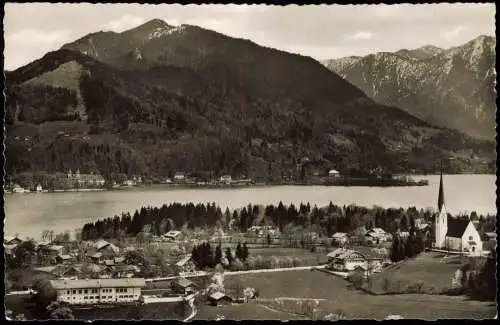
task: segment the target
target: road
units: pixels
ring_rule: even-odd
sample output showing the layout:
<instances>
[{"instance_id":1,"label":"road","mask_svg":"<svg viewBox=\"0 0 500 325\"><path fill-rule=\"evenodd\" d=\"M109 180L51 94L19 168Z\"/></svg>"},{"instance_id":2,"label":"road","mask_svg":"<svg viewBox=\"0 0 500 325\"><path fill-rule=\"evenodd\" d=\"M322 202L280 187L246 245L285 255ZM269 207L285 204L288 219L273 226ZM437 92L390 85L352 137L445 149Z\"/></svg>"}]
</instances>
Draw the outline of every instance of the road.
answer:
<instances>
[{"instance_id":1,"label":"road","mask_svg":"<svg viewBox=\"0 0 500 325\"><path fill-rule=\"evenodd\" d=\"M247 274L262 273L275 272L294 271L305 270L318 269L322 269L326 267L326 265L321 265L317 266L311 266L293 267L287 268L265 269L248 270L240 271L224 271L224 275L228 276L232 275ZM153 278L145 279L146 282L151 282L168 280L172 280L183 277L181 276L169 276L171 277ZM186 279L187 278L199 277L208 275L209 273L203 271L198 274L189 276L184 276Z\"/></svg>"}]
</instances>

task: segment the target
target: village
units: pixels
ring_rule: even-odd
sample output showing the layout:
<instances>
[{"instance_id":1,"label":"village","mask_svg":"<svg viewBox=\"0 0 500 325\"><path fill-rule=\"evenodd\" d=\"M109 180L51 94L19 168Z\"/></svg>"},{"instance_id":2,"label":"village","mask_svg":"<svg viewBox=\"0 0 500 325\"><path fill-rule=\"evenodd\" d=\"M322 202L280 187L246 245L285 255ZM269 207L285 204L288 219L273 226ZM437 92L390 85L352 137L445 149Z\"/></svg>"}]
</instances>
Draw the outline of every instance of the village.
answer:
<instances>
[{"instance_id":1,"label":"village","mask_svg":"<svg viewBox=\"0 0 500 325\"><path fill-rule=\"evenodd\" d=\"M374 294L378 291L398 293L441 294L450 289L450 283L465 282L456 278L462 264L471 259L491 259L495 254L496 232L479 233L474 222L450 218L444 206L443 184L441 179L437 214L433 223L417 218L410 230L390 233L379 227L358 228L349 233L336 232L328 239L315 232L303 232L294 236L283 233L273 225L250 226L245 233L219 228L210 233L205 231L170 230L160 235L143 235L129 238L84 240L71 239L68 233L55 235L49 229L41 235L45 241L23 240L18 237L4 237L7 273L6 296L37 295L42 282L49 284L55 294L52 299L60 303L77 308L89 306L140 304L139 305L180 303L191 307L191 318L198 312L215 317L209 307L248 303L252 302L276 309L275 302L267 293L268 287L259 285L259 280L294 273L308 279L319 271L323 281L340 281L331 279L340 279L358 291ZM416 232L425 239L424 247L402 246L402 255L398 256L398 243L415 237ZM309 318L318 318L318 308L310 305L310 300L306 299L307 304L298 308L303 312L294 312ZM289 299L305 300L301 296ZM245 277L252 279L245 283ZM277 305L283 307L283 301Z\"/></svg>"},{"instance_id":2,"label":"village","mask_svg":"<svg viewBox=\"0 0 500 325\"><path fill-rule=\"evenodd\" d=\"M81 173L79 167L74 172L70 169L65 173L21 176L18 181L8 181L4 193L31 193L64 192L77 192L111 190L150 186L185 187L202 187L206 188L262 186L267 185L309 185L352 186L370 185L377 186L423 186L428 185L428 180L415 181L406 175L394 176L383 175L381 170L370 170L367 176L362 177L343 174L335 169L322 170L316 169L307 169L306 164L308 160L297 165L296 172L287 172L276 178L268 176L254 180L244 175L233 176L229 174L223 174L217 177L211 173L203 176L198 173L188 173L177 170L172 177L156 176L148 176L117 174L105 177L97 172Z\"/></svg>"}]
</instances>

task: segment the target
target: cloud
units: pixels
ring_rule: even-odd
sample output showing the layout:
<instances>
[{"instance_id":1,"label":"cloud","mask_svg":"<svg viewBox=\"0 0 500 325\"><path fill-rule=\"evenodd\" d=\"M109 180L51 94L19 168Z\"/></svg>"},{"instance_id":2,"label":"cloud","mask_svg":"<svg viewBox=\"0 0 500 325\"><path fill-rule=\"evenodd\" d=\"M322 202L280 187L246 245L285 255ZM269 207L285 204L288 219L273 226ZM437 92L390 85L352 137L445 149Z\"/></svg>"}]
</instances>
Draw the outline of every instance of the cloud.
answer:
<instances>
[{"instance_id":1,"label":"cloud","mask_svg":"<svg viewBox=\"0 0 500 325\"><path fill-rule=\"evenodd\" d=\"M110 30L116 32L120 32L136 27L141 24L145 22L144 18L137 16L133 16L129 14L125 14L125 15L120 18L121 19L114 20L110 22L105 25L105 29Z\"/></svg>"},{"instance_id":2,"label":"cloud","mask_svg":"<svg viewBox=\"0 0 500 325\"><path fill-rule=\"evenodd\" d=\"M349 37L349 39L356 40L364 40L371 39L373 35L372 34L372 33L364 31L360 31Z\"/></svg>"},{"instance_id":3,"label":"cloud","mask_svg":"<svg viewBox=\"0 0 500 325\"><path fill-rule=\"evenodd\" d=\"M459 26L455 26L453 29L446 31L441 32L441 37L448 41L452 41L456 39L462 32L466 30L466 27L462 25L457 25Z\"/></svg>"}]
</instances>

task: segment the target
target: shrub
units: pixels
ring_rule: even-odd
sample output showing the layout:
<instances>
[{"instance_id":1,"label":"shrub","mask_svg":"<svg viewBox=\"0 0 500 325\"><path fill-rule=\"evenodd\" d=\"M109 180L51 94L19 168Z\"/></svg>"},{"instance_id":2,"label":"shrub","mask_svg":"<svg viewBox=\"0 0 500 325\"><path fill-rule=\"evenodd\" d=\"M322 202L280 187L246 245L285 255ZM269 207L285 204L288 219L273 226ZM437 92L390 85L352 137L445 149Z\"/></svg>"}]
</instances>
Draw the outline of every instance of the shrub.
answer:
<instances>
[{"instance_id":1,"label":"shrub","mask_svg":"<svg viewBox=\"0 0 500 325\"><path fill-rule=\"evenodd\" d=\"M272 256L269 260L269 268L274 269L279 268L280 266L280 259L278 257L274 256Z\"/></svg>"},{"instance_id":2,"label":"shrub","mask_svg":"<svg viewBox=\"0 0 500 325\"><path fill-rule=\"evenodd\" d=\"M408 293L418 293L418 294L423 292L423 288L424 284L423 281L419 280L415 281L406 286L405 292Z\"/></svg>"},{"instance_id":3,"label":"shrub","mask_svg":"<svg viewBox=\"0 0 500 325\"><path fill-rule=\"evenodd\" d=\"M296 267L301 266L302 262L300 259L301 258L295 257L293 257L292 261L293 267Z\"/></svg>"},{"instance_id":4,"label":"shrub","mask_svg":"<svg viewBox=\"0 0 500 325\"><path fill-rule=\"evenodd\" d=\"M231 264L230 269L233 271L239 271L244 269L244 265L237 257Z\"/></svg>"}]
</instances>

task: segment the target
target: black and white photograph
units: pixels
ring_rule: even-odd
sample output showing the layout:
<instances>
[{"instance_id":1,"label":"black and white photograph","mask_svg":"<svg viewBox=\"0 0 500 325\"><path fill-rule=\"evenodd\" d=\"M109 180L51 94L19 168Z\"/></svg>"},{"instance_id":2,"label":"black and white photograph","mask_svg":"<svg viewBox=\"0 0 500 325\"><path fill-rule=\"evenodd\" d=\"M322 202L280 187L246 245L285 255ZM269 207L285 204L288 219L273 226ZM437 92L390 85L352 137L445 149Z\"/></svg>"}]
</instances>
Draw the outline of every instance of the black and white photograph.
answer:
<instances>
[{"instance_id":1,"label":"black and white photograph","mask_svg":"<svg viewBox=\"0 0 500 325\"><path fill-rule=\"evenodd\" d=\"M4 311L6 320L173 320L185 322L200 320L384 320L497 319L496 184L496 44L494 3L265 5L259 4L20 3L4 3L3 35L4 91Z\"/></svg>"}]
</instances>

